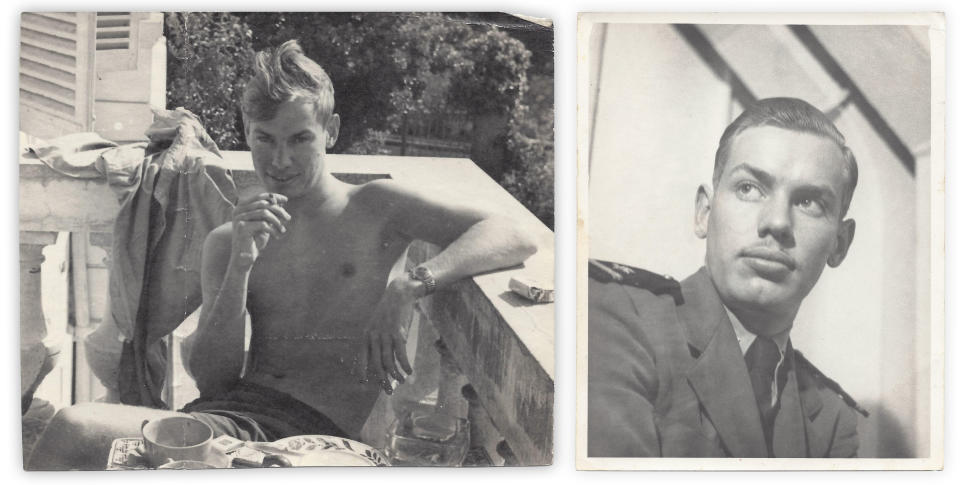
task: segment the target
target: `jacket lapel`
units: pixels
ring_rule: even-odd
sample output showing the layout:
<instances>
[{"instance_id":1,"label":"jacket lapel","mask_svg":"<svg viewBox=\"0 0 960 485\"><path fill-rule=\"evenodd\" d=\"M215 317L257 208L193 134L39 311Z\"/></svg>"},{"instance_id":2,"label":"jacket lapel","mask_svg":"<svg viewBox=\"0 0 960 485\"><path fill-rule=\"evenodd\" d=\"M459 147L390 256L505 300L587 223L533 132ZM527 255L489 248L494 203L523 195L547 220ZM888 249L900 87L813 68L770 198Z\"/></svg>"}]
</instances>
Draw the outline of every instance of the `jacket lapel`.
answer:
<instances>
[{"instance_id":1,"label":"jacket lapel","mask_svg":"<svg viewBox=\"0 0 960 485\"><path fill-rule=\"evenodd\" d=\"M832 434L832 424L822 415L823 403L816 384L811 377L802 375L798 369L796 373L800 402L805 420L805 433L810 457L825 457L829 448Z\"/></svg>"},{"instance_id":2,"label":"jacket lapel","mask_svg":"<svg viewBox=\"0 0 960 485\"><path fill-rule=\"evenodd\" d=\"M685 325L689 344L700 352L700 356L687 375L688 380L729 452L735 457L767 457L767 452L759 413L755 400L743 356L736 339L735 333L705 268L683 282L682 286L685 303L678 307L678 316Z\"/></svg>"}]
</instances>

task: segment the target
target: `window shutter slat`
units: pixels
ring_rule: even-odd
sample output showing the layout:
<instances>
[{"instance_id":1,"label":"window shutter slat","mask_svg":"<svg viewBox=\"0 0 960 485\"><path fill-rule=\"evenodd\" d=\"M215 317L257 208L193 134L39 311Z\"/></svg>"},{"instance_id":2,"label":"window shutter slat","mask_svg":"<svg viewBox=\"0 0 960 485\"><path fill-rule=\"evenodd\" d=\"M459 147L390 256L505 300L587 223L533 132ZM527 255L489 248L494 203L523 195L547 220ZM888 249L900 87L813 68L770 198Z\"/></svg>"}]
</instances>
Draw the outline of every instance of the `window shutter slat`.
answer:
<instances>
[{"instance_id":1,"label":"window shutter slat","mask_svg":"<svg viewBox=\"0 0 960 485\"><path fill-rule=\"evenodd\" d=\"M92 53L94 38L94 15L90 13L25 12L21 15L19 83L21 131L35 136L48 138L71 132L88 130L92 128Z\"/></svg>"},{"instance_id":2,"label":"window shutter slat","mask_svg":"<svg viewBox=\"0 0 960 485\"><path fill-rule=\"evenodd\" d=\"M96 50L101 51L108 50L129 49L131 36L131 13L98 13L96 24Z\"/></svg>"}]
</instances>

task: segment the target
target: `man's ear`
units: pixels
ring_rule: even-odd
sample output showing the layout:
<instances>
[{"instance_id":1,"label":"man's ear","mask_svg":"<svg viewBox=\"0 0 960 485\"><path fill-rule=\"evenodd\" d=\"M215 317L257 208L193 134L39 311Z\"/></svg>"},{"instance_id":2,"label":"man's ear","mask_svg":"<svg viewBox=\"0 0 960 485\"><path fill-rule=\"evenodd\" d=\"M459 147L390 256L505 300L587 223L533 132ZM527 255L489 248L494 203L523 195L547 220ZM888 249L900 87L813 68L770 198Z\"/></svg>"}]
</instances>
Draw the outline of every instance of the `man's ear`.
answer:
<instances>
[{"instance_id":1,"label":"man's ear","mask_svg":"<svg viewBox=\"0 0 960 485\"><path fill-rule=\"evenodd\" d=\"M250 148L249 140L250 134L250 125L246 116L247 115L242 115L241 119L242 119L243 128L244 132L244 140L246 143L248 148Z\"/></svg>"},{"instance_id":2,"label":"man's ear","mask_svg":"<svg viewBox=\"0 0 960 485\"><path fill-rule=\"evenodd\" d=\"M326 148L332 148L336 142L339 135L340 125L340 118L338 114L334 113L329 117L325 126L325 130L327 134Z\"/></svg>"},{"instance_id":3,"label":"man's ear","mask_svg":"<svg viewBox=\"0 0 960 485\"><path fill-rule=\"evenodd\" d=\"M707 237L708 226L712 197L712 188L702 183L697 190L695 205L695 233L698 238L703 239Z\"/></svg>"},{"instance_id":4,"label":"man's ear","mask_svg":"<svg viewBox=\"0 0 960 485\"><path fill-rule=\"evenodd\" d=\"M855 234L856 224L853 219L848 219L840 222L840 228L837 235L837 244L833 251L829 256L827 262L830 267L834 268L840 265L846 256Z\"/></svg>"}]
</instances>

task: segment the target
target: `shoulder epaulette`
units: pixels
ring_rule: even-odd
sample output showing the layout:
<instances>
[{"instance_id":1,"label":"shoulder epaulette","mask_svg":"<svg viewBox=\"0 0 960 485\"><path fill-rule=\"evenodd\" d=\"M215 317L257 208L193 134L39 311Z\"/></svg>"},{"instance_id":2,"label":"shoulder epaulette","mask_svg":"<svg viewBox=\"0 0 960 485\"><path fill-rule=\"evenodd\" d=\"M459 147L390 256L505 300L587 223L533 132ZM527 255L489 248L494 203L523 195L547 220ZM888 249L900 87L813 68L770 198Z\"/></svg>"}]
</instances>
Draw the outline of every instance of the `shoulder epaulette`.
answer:
<instances>
[{"instance_id":1,"label":"shoulder epaulette","mask_svg":"<svg viewBox=\"0 0 960 485\"><path fill-rule=\"evenodd\" d=\"M809 361L801 352L794 350L795 358L798 366L803 366L809 371L811 375L829 389L838 394L847 405L865 417L869 417L869 412L864 409L835 381L831 379L824 374Z\"/></svg>"},{"instance_id":2,"label":"shoulder epaulette","mask_svg":"<svg viewBox=\"0 0 960 485\"><path fill-rule=\"evenodd\" d=\"M641 269L618 263L599 260L589 259L589 277L604 283L615 282L647 290L656 295L670 295L678 306L684 302L679 282L669 276L662 275Z\"/></svg>"}]
</instances>

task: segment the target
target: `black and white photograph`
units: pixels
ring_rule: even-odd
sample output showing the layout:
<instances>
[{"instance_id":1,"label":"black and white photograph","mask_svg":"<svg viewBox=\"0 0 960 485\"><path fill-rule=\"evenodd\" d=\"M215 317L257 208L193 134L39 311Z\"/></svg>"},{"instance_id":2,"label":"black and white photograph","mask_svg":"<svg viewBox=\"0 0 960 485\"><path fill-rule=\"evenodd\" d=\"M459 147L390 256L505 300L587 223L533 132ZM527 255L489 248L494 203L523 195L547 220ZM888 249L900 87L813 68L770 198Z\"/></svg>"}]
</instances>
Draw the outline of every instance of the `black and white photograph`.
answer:
<instances>
[{"instance_id":1,"label":"black and white photograph","mask_svg":"<svg viewBox=\"0 0 960 485\"><path fill-rule=\"evenodd\" d=\"M19 261L21 422L24 470L123 470L353 466L469 467L550 465L554 455L554 34L552 19L502 13L138 12L25 12L19 13Z\"/></svg>"},{"instance_id":2,"label":"black and white photograph","mask_svg":"<svg viewBox=\"0 0 960 485\"><path fill-rule=\"evenodd\" d=\"M943 467L944 247L943 231L944 17L940 14L580 14L578 58L578 338L577 469L939 469Z\"/></svg>"}]
</instances>

